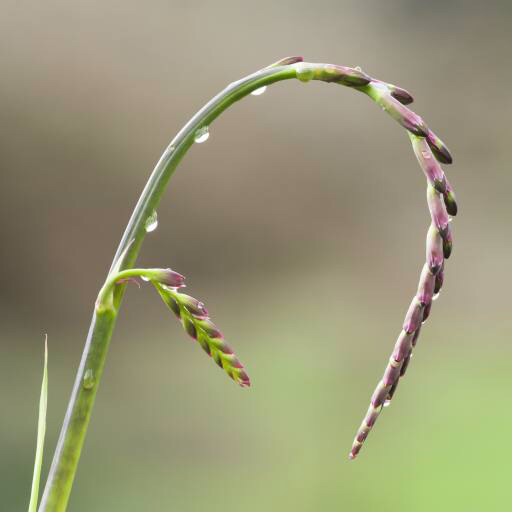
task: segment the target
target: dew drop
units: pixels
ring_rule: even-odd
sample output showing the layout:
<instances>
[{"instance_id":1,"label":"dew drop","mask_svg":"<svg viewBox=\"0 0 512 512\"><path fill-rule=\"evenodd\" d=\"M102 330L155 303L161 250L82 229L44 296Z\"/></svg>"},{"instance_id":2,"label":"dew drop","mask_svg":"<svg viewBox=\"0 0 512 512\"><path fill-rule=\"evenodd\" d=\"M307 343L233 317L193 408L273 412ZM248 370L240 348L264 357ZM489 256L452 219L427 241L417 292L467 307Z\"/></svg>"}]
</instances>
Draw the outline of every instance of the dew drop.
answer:
<instances>
[{"instance_id":1,"label":"dew drop","mask_svg":"<svg viewBox=\"0 0 512 512\"><path fill-rule=\"evenodd\" d=\"M209 137L209 130L208 126L203 126L196 131L194 137L194 142L198 143L202 143L206 141Z\"/></svg>"},{"instance_id":2,"label":"dew drop","mask_svg":"<svg viewBox=\"0 0 512 512\"><path fill-rule=\"evenodd\" d=\"M389 406L391 402L391 400L387 399L386 399L383 404L383 407L389 407Z\"/></svg>"},{"instance_id":3,"label":"dew drop","mask_svg":"<svg viewBox=\"0 0 512 512\"><path fill-rule=\"evenodd\" d=\"M83 388L87 390L89 390L93 388L95 383L94 375L92 369L87 369L84 374L83 379Z\"/></svg>"},{"instance_id":4,"label":"dew drop","mask_svg":"<svg viewBox=\"0 0 512 512\"><path fill-rule=\"evenodd\" d=\"M251 92L251 95L256 96L258 96L262 94L266 91L267 87L268 86L263 86Z\"/></svg>"},{"instance_id":5,"label":"dew drop","mask_svg":"<svg viewBox=\"0 0 512 512\"><path fill-rule=\"evenodd\" d=\"M308 64L303 63L299 63L296 67L296 78L303 82L307 82L311 80L313 78L314 74L314 69Z\"/></svg>"},{"instance_id":6,"label":"dew drop","mask_svg":"<svg viewBox=\"0 0 512 512\"><path fill-rule=\"evenodd\" d=\"M439 292L437 293L432 296L432 300L434 301L438 299L440 294Z\"/></svg>"},{"instance_id":7,"label":"dew drop","mask_svg":"<svg viewBox=\"0 0 512 512\"><path fill-rule=\"evenodd\" d=\"M141 280L142 280L146 282L148 282L151 280L146 276L142 275L140 276Z\"/></svg>"},{"instance_id":8,"label":"dew drop","mask_svg":"<svg viewBox=\"0 0 512 512\"><path fill-rule=\"evenodd\" d=\"M425 150L421 152L423 157L428 160L429 159L431 159L431 153L428 151Z\"/></svg>"},{"instance_id":9,"label":"dew drop","mask_svg":"<svg viewBox=\"0 0 512 512\"><path fill-rule=\"evenodd\" d=\"M146 232L148 233L152 232L157 228L158 224L158 218L156 210L153 210L153 211L150 216L146 219L145 228Z\"/></svg>"},{"instance_id":10,"label":"dew drop","mask_svg":"<svg viewBox=\"0 0 512 512\"><path fill-rule=\"evenodd\" d=\"M361 72L362 70L363 69L359 66L357 66L356 65L355 70Z\"/></svg>"}]
</instances>

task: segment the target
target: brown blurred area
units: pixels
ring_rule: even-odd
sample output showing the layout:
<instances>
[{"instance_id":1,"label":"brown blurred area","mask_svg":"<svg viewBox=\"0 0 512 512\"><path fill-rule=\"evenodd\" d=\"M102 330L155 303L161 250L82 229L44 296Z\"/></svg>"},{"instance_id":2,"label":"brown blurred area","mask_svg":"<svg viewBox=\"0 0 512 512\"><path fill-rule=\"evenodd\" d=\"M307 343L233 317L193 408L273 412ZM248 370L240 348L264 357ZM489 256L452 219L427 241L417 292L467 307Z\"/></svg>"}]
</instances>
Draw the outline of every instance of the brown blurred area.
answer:
<instances>
[{"instance_id":1,"label":"brown blurred area","mask_svg":"<svg viewBox=\"0 0 512 512\"><path fill-rule=\"evenodd\" d=\"M435 1L204 2L166 1L0 1L0 165L1 173L0 402L4 410L0 428L1 510L19 510L28 503L43 334L50 340L50 411L45 461L49 465L97 293L133 207L155 162L174 134L210 98L230 82L287 55L303 54L306 60L360 66L371 75L407 88L415 98L414 108L450 147L455 164L444 167L457 194L460 214L453 222L454 252L447 265L445 287L423 332L417 354L391 408L385 412L356 464L344 461L350 442L397 335L424 258L424 240L429 222L424 180L403 130L360 93L321 83L284 82L235 105L210 127L210 140L191 149L172 179L159 210L159 228L145 239L140 265L169 266L187 276L190 293L203 299L249 369L255 387L239 393L185 337L149 289L129 289L118 324L69 510L253 510L368 509L466 511L485 504L494 510L505 501L512 416L507 407L510 385L511 206L509 98L512 6L511 2Z\"/></svg>"}]
</instances>

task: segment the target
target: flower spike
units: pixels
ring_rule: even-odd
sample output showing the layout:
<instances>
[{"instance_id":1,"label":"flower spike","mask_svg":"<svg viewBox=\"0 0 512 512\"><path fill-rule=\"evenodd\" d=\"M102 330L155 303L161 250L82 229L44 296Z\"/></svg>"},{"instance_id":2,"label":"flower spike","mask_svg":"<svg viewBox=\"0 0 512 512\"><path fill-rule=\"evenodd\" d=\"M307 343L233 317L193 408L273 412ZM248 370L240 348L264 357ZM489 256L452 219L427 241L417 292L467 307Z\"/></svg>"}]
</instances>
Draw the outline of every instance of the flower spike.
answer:
<instances>
[{"instance_id":1,"label":"flower spike","mask_svg":"<svg viewBox=\"0 0 512 512\"><path fill-rule=\"evenodd\" d=\"M349 456L350 460L356 458L383 408L389 404L395 393L401 377L403 377L409 365L413 349L417 342L422 325L429 317L432 303L441 289L444 278L444 261L450 256L452 248L452 240L448 214L457 214L457 207L452 189L441 168L435 161L430 145L425 138L409 133L413 149L427 179L427 201L431 218L431 224L427 234L426 247L426 260L421 273L418 288L406 314L404 323L383 376L372 395L370 405L354 439Z\"/></svg>"},{"instance_id":2,"label":"flower spike","mask_svg":"<svg viewBox=\"0 0 512 512\"><path fill-rule=\"evenodd\" d=\"M198 341L203 350L236 382L242 387L250 387L250 380L242 364L236 356L230 346L224 339L222 334L215 324L210 319L204 304L191 296L180 293L175 289L155 281L152 282L163 301L180 320L184 329L191 338Z\"/></svg>"}]
</instances>

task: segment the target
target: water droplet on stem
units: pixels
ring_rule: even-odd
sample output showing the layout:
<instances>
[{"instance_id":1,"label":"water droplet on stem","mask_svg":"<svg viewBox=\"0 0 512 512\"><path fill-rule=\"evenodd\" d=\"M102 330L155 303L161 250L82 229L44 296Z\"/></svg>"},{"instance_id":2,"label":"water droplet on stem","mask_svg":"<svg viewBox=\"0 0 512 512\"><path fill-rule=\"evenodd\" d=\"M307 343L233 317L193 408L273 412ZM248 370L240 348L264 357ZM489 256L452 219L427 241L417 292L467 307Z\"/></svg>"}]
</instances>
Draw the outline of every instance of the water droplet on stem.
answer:
<instances>
[{"instance_id":1,"label":"water droplet on stem","mask_svg":"<svg viewBox=\"0 0 512 512\"><path fill-rule=\"evenodd\" d=\"M263 86L251 92L251 95L256 96L258 96L262 94L266 91L267 87L268 86Z\"/></svg>"},{"instance_id":2,"label":"water droplet on stem","mask_svg":"<svg viewBox=\"0 0 512 512\"><path fill-rule=\"evenodd\" d=\"M158 216L156 210L154 210L151 214L146 220L145 227L146 232L148 233L152 232L157 228L158 224Z\"/></svg>"},{"instance_id":3,"label":"water droplet on stem","mask_svg":"<svg viewBox=\"0 0 512 512\"><path fill-rule=\"evenodd\" d=\"M95 383L94 375L92 369L87 369L84 374L83 379L83 388L87 390L89 390L93 388Z\"/></svg>"},{"instance_id":4,"label":"water droplet on stem","mask_svg":"<svg viewBox=\"0 0 512 512\"><path fill-rule=\"evenodd\" d=\"M209 130L208 126L206 126L199 128L195 133L194 138L194 142L198 143L202 143L206 141L209 137Z\"/></svg>"}]
</instances>

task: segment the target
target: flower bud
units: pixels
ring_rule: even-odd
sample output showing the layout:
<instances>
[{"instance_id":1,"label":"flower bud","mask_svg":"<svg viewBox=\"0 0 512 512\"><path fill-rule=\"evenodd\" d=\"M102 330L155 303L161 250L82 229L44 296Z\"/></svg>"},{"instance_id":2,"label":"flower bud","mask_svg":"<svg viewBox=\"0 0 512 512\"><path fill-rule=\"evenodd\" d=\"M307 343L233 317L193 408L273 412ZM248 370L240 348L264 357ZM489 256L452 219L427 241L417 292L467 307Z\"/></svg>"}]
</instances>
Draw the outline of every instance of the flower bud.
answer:
<instances>
[{"instance_id":1,"label":"flower bud","mask_svg":"<svg viewBox=\"0 0 512 512\"><path fill-rule=\"evenodd\" d=\"M446 146L441 139L430 130L426 136L427 142L435 156L438 161L445 164L451 164L453 161L453 159L450 152Z\"/></svg>"},{"instance_id":2,"label":"flower bud","mask_svg":"<svg viewBox=\"0 0 512 512\"><path fill-rule=\"evenodd\" d=\"M424 306L430 303L432 299L435 282L435 277L431 272L428 264L425 264L422 270L419 282L418 290L416 296L418 301Z\"/></svg>"},{"instance_id":3,"label":"flower bud","mask_svg":"<svg viewBox=\"0 0 512 512\"><path fill-rule=\"evenodd\" d=\"M443 238L448 228L448 224L449 220L444 201L440 194L435 190L433 186L429 185L427 191L427 200L432 220L432 223L436 226L440 233Z\"/></svg>"},{"instance_id":4,"label":"flower bud","mask_svg":"<svg viewBox=\"0 0 512 512\"><path fill-rule=\"evenodd\" d=\"M336 65L327 64L319 72L319 79L326 82L333 82L352 87L358 87L366 85L371 82L371 77L359 69Z\"/></svg>"},{"instance_id":5,"label":"flower bud","mask_svg":"<svg viewBox=\"0 0 512 512\"><path fill-rule=\"evenodd\" d=\"M432 223L427 233L426 246L426 258L427 264L432 274L436 275L441 268L444 260L443 251L443 246L442 239L437 228Z\"/></svg>"},{"instance_id":6,"label":"flower bud","mask_svg":"<svg viewBox=\"0 0 512 512\"><path fill-rule=\"evenodd\" d=\"M413 149L414 152L419 164L425 175L429 183L438 191L444 193L446 190L446 179L443 171L440 165L434 158L425 138L415 136L411 134L410 137Z\"/></svg>"},{"instance_id":7,"label":"flower bud","mask_svg":"<svg viewBox=\"0 0 512 512\"><path fill-rule=\"evenodd\" d=\"M423 307L421 302L415 297L414 297L407 312L403 326L403 330L408 334L414 333L421 323L423 316Z\"/></svg>"},{"instance_id":8,"label":"flower bud","mask_svg":"<svg viewBox=\"0 0 512 512\"><path fill-rule=\"evenodd\" d=\"M185 277L177 272L170 269L153 269L148 271L146 277L151 280L170 287L171 288L179 288L185 286L184 283Z\"/></svg>"},{"instance_id":9,"label":"flower bud","mask_svg":"<svg viewBox=\"0 0 512 512\"><path fill-rule=\"evenodd\" d=\"M205 331L209 338L222 338L222 334L215 324L208 318L204 318L206 319L199 320L197 321L197 325L203 330Z\"/></svg>"},{"instance_id":10,"label":"flower bud","mask_svg":"<svg viewBox=\"0 0 512 512\"><path fill-rule=\"evenodd\" d=\"M410 93L404 89L397 86L393 84L386 84L392 96L402 104L407 105L413 103L414 99Z\"/></svg>"},{"instance_id":11,"label":"flower bud","mask_svg":"<svg viewBox=\"0 0 512 512\"><path fill-rule=\"evenodd\" d=\"M199 318L205 318L209 315L203 303L196 299L190 296L185 294L180 293L175 296L179 303L187 309L194 317Z\"/></svg>"},{"instance_id":12,"label":"flower bud","mask_svg":"<svg viewBox=\"0 0 512 512\"><path fill-rule=\"evenodd\" d=\"M372 82L369 86L367 93L394 119L405 128L416 136L426 137L428 133L428 127L422 118L409 109L392 96L386 85L380 82Z\"/></svg>"}]
</instances>

